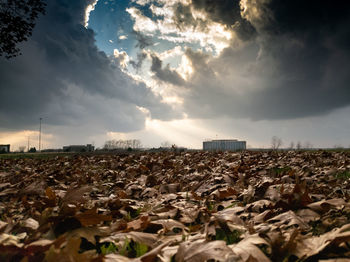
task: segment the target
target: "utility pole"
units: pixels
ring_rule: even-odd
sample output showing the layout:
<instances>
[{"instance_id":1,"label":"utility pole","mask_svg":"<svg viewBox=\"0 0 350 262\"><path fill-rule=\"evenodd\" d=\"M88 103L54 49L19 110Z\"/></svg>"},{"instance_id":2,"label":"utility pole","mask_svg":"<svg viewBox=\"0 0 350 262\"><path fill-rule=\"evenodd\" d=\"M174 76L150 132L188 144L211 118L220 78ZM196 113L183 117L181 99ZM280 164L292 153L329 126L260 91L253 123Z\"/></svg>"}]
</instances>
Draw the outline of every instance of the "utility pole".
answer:
<instances>
[{"instance_id":1,"label":"utility pole","mask_svg":"<svg viewBox=\"0 0 350 262\"><path fill-rule=\"evenodd\" d=\"M30 149L29 146L30 144L29 143L30 137L28 135L28 145L27 149L28 153Z\"/></svg>"},{"instance_id":2,"label":"utility pole","mask_svg":"<svg viewBox=\"0 0 350 262\"><path fill-rule=\"evenodd\" d=\"M40 116L39 121L40 119L39 132L39 152L41 152L41 123L42 119Z\"/></svg>"}]
</instances>

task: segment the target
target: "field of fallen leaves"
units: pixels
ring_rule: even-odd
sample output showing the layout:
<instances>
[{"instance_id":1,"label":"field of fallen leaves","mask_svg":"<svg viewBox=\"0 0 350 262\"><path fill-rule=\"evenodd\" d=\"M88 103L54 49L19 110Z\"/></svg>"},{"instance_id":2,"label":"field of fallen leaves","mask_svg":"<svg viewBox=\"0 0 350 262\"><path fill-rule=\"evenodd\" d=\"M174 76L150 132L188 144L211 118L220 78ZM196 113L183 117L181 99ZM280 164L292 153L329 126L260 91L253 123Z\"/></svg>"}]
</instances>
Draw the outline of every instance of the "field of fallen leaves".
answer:
<instances>
[{"instance_id":1,"label":"field of fallen leaves","mask_svg":"<svg viewBox=\"0 0 350 262\"><path fill-rule=\"evenodd\" d=\"M350 261L350 179L350 154L339 152L292 152L253 152L231 153L188 152L178 153L172 152L107 155L92 155L60 156L43 159L0 159L0 261L183 261L316 261Z\"/></svg>"}]
</instances>

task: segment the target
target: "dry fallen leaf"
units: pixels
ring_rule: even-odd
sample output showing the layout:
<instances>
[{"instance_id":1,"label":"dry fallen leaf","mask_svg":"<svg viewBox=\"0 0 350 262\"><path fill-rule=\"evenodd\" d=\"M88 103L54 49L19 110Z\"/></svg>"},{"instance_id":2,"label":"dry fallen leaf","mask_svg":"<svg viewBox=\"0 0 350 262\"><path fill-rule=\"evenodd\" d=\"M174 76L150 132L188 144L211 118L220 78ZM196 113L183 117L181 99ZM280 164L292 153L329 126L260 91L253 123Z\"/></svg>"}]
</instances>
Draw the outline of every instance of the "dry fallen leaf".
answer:
<instances>
[{"instance_id":1,"label":"dry fallen leaf","mask_svg":"<svg viewBox=\"0 0 350 262\"><path fill-rule=\"evenodd\" d=\"M24 222L23 220L22 226L28 228L33 229L31 230L35 230L39 228L39 224L38 221L37 221L32 218L30 218L26 219Z\"/></svg>"},{"instance_id":2,"label":"dry fallen leaf","mask_svg":"<svg viewBox=\"0 0 350 262\"><path fill-rule=\"evenodd\" d=\"M293 253L298 257L304 259L310 257L319 253L327 247L334 245L336 246L344 242L350 241L350 224L347 224L340 228L337 228L320 236L312 237L304 237L306 238L301 237L299 241L296 241L297 245Z\"/></svg>"},{"instance_id":3,"label":"dry fallen leaf","mask_svg":"<svg viewBox=\"0 0 350 262\"><path fill-rule=\"evenodd\" d=\"M61 202L64 204L75 204L85 202L84 194L91 191L91 186L86 185L78 188L69 188Z\"/></svg>"},{"instance_id":4,"label":"dry fallen leaf","mask_svg":"<svg viewBox=\"0 0 350 262\"><path fill-rule=\"evenodd\" d=\"M198 242L189 243L185 242L180 245L177 253L175 257L175 261L180 262L186 261L187 262L199 262L206 261L211 259L215 259L217 261L226 261L232 257L234 257L234 254L224 241L214 241L208 242L196 241Z\"/></svg>"},{"instance_id":5,"label":"dry fallen leaf","mask_svg":"<svg viewBox=\"0 0 350 262\"><path fill-rule=\"evenodd\" d=\"M138 231L141 230L145 229L149 224L150 222L149 216L141 216L139 219L135 220L132 221L127 223L127 230L131 231L132 230Z\"/></svg>"},{"instance_id":6,"label":"dry fallen leaf","mask_svg":"<svg viewBox=\"0 0 350 262\"><path fill-rule=\"evenodd\" d=\"M350 253L349 241L350 193L349 188L350 156L348 152L301 151L265 152L164 152L122 152L106 154L55 156L44 159L7 159L0 158L0 260L17 261L55 261L129 261L137 262L160 261L202 261L209 259L220 261L282 261L292 254L295 260L346 261Z\"/></svg>"},{"instance_id":7,"label":"dry fallen leaf","mask_svg":"<svg viewBox=\"0 0 350 262\"><path fill-rule=\"evenodd\" d=\"M293 226L297 226L302 229L306 231L309 227L310 226L306 223L298 216L292 211L288 211L286 212L271 218L267 221L270 223L274 223L276 226L280 227L285 228Z\"/></svg>"},{"instance_id":8,"label":"dry fallen leaf","mask_svg":"<svg viewBox=\"0 0 350 262\"><path fill-rule=\"evenodd\" d=\"M252 261L253 258L257 261L262 262L270 262L271 260L259 249L258 245L264 245L268 247L269 247L269 245L267 241L257 235L252 235L247 237L242 240L237 244L231 245L229 246L233 251L236 254L241 257L242 261L246 262L248 261Z\"/></svg>"},{"instance_id":9,"label":"dry fallen leaf","mask_svg":"<svg viewBox=\"0 0 350 262\"><path fill-rule=\"evenodd\" d=\"M76 214L75 217L76 218L80 221L81 225L84 226L96 225L102 222L107 221L111 221L113 217L109 216L95 213L98 211L96 210L98 209L94 208L93 209L85 211L84 213Z\"/></svg>"}]
</instances>

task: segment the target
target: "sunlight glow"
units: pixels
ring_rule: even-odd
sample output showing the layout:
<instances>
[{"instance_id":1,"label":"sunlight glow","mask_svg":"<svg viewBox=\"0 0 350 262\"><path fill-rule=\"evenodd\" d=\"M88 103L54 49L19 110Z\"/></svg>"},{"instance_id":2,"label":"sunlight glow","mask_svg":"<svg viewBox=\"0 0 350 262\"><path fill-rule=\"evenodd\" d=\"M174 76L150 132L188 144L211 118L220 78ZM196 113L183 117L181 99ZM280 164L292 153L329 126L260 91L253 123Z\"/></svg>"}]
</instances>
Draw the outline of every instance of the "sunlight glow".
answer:
<instances>
[{"instance_id":1,"label":"sunlight glow","mask_svg":"<svg viewBox=\"0 0 350 262\"><path fill-rule=\"evenodd\" d=\"M10 149L12 152L18 150L20 146L21 147L25 147L25 151L29 150L28 149L28 137L29 139L29 147L36 147L37 150L38 148L38 139L39 133L38 131L28 130L21 130L23 131L11 132L1 132L0 135L0 144L10 144ZM51 146L51 143L54 137L52 134L42 133L42 139L41 144L42 150Z\"/></svg>"},{"instance_id":2,"label":"sunlight glow","mask_svg":"<svg viewBox=\"0 0 350 262\"><path fill-rule=\"evenodd\" d=\"M202 149L202 142L206 139L211 138L215 138L216 134L222 137L228 137L228 135L219 133L209 128L205 127L201 121L195 120L185 119L169 121L163 121L146 118L145 129L140 131L127 133L111 132L106 133L107 139L137 139L142 138L141 140L144 147L159 147L163 141L167 141L167 142L188 148L195 149Z\"/></svg>"},{"instance_id":3,"label":"sunlight glow","mask_svg":"<svg viewBox=\"0 0 350 262\"><path fill-rule=\"evenodd\" d=\"M178 70L179 74L187 81L190 78L194 71L191 61L189 60L187 56L183 56L181 62L181 63Z\"/></svg>"},{"instance_id":4,"label":"sunlight glow","mask_svg":"<svg viewBox=\"0 0 350 262\"><path fill-rule=\"evenodd\" d=\"M164 102L168 104L182 105L184 103L184 99L180 97L176 96L163 96L162 102Z\"/></svg>"},{"instance_id":5,"label":"sunlight glow","mask_svg":"<svg viewBox=\"0 0 350 262\"><path fill-rule=\"evenodd\" d=\"M157 30L158 28L157 24L149 18L143 15L139 9L132 7L131 8L127 8L126 11L134 18L135 22L133 29L136 31L149 32L153 32Z\"/></svg>"},{"instance_id":6,"label":"sunlight glow","mask_svg":"<svg viewBox=\"0 0 350 262\"><path fill-rule=\"evenodd\" d=\"M189 148L198 149L202 148L202 142L207 138L211 137L215 137L215 132L207 128L203 127L198 123L194 120L186 119L167 121L155 120L148 118L146 121L146 131L152 133L156 135L163 141L169 141L170 143L174 143L179 146L183 146Z\"/></svg>"},{"instance_id":7,"label":"sunlight glow","mask_svg":"<svg viewBox=\"0 0 350 262\"><path fill-rule=\"evenodd\" d=\"M90 13L94 10L96 5L98 1L99 0L94 0L96 1L92 3L87 6L85 10L85 21L84 25L86 29L88 26L89 19Z\"/></svg>"},{"instance_id":8,"label":"sunlight glow","mask_svg":"<svg viewBox=\"0 0 350 262\"><path fill-rule=\"evenodd\" d=\"M150 9L154 15L159 16L163 18L154 20L146 16L137 8L133 7L126 9L126 10L134 20L134 24L133 29L149 36L174 43L183 43L198 44L207 50L213 50L214 55L219 55L223 49L229 46L230 42L233 37L232 30L221 24L207 19L207 15L203 12L193 9L191 11L196 22L192 25L183 25L180 29L175 20L174 11L175 4L179 2L178 0L176 1L165 1L163 6L160 8L152 4ZM198 22L199 22L205 26L193 26Z\"/></svg>"},{"instance_id":9,"label":"sunlight glow","mask_svg":"<svg viewBox=\"0 0 350 262\"><path fill-rule=\"evenodd\" d=\"M119 51L118 49L114 49L114 57L118 59L119 61L119 63L122 68L126 68L130 59L128 55L125 51Z\"/></svg>"},{"instance_id":10,"label":"sunlight glow","mask_svg":"<svg viewBox=\"0 0 350 262\"><path fill-rule=\"evenodd\" d=\"M264 24L264 20L273 20L272 14L267 10L269 9L264 8L265 4L268 4L271 0L250 1L248 0L241 0L240 2L241 12L241 16L250 22L254 25L258 27Z\"/></svg>"}]
</instances>

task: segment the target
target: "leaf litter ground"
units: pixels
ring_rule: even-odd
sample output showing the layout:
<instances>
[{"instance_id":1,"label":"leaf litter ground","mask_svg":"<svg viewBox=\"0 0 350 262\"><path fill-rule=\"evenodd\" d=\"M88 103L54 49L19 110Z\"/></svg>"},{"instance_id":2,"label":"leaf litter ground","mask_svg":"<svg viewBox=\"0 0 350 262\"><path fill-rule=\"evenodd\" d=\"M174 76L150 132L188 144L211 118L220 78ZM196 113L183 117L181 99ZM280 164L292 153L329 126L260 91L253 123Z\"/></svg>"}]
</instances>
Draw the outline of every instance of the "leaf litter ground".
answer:
<instances>
[{"instance_id":1,"label":"leaf litter ground","mask_svg":"<svg viewBox=\"0 0 350 262\"><path fill-rule=\"evenodd\" d=\"M350 261L350 154L345 152L328 152L324 151L304 152L253 152L231 153L188 152L178 153L170 152L109 155L88 155L60 156L43 159L38 158L0 159L0 261L175 261L329 261Z\"/></svg>"}]
</instances>

